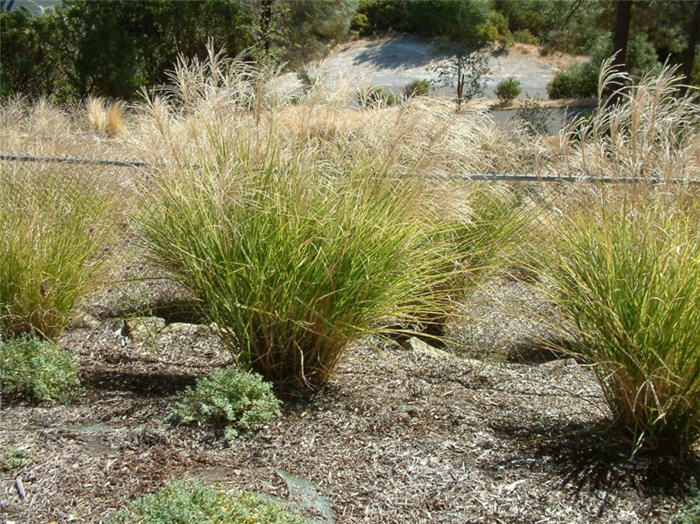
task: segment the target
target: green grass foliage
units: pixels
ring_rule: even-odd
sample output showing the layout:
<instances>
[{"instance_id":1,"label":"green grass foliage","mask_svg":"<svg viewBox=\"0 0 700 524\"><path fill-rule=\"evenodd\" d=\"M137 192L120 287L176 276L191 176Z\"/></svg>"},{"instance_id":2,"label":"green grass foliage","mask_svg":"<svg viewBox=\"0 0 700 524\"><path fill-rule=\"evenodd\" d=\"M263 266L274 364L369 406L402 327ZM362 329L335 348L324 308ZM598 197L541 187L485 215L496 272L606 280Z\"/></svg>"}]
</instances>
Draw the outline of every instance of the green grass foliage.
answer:
<instances>
[{"instance_id":1,"label":"green grass foliage","mask_svg":"<svg viewBox=\"0 0 700 524\"><path fill-rule=\"evenodd\" d=\"M669 199L650 197L646 200L610 196L564 219L547 242L549 249L541 250L547 283L555 301L566 318L576 353L594 365L607 402L614 416L627 431L635 444L686 452L700 434L700 282L700 217L696 206L677 204Z\"/></svg>"},{"instance_id":2,"label":"green grass foliage","mask_svg":"<svg viewBox=\"0 0 700 524\"><path fill-rule=\"evenodd\" d=\"M188 424L210 425L223 429L225 438L230 440L236 437L239 432L251 433L261 428L271 420L280 414L280 403L272 391L270 384L263 381L260 375L243 372L234 368L215 369L210 376L198 380L196 387L185 392L182 399L173 410L173 419L181 423Z\"/></svg>"},{"instance_id":3,"label":"green grass foliage","mask_svg":"<svg viewBox=\"0 0 700 524\"><path fill-rule=\"evenodd\" d=\"M81 392L80 385L76 368L69 354L53 342L23 336L0 344L0 392L9 395L23 397L34 400L57 400L61 402L68 402Z\"/></svg>"},{"instance_id":4,"label":"green grass foliage","mask_svg":"<svg viewBox=\"0 0 700 524\"><path fill-rule=\"evenodd\" d=\"M128 508L118 514L112 519L112 523L157 524L213 524L218 523L255 524L303 524L307 522L295 513L282 509L279 505L260 495L248 492L241 492L236 495L201 485L173 482L157 492L145 495L129 504Z\"/></svg>"},{"instance_id":5,"label":"green grass foliage","mask_svg":"<svg viewBox=\"0 0 700 524\"><path fill-rule=\"evenodd\" d=\"M114 207L99 179L91 174L81 174L65 169L32 168L28 169L9 168L0 175L0 338L8 339L26 333L56 340L70 319L79 300L95 286L106 268L100 253L111 237L110 213Z\"/></svg>"},{"instance_id":6,"label":"green grass foliage","mask_svg":"<svg viewBox=\"0 0 700 524\"><path fill-rule=\"evenodd\" d=\"M220 326L222 339L244 368L253 369L278 386L304 390L314 389L327 381L345 347L362 335L380 333L387 322L412 319L419 313L408 303L418 301L430 309L431 286L444 279L434 252L441 247L426 244L424 224L418 211L421 201L410 180L351 170L337 177L325 173L307 172L273 161L263 171L251 171L243 161L236 174L201 171L163 177L148 196L152 210L137 217L137 226L154 262L170 271L174 278L193 291L203 316Z\"/></svg>"}]
</instances>

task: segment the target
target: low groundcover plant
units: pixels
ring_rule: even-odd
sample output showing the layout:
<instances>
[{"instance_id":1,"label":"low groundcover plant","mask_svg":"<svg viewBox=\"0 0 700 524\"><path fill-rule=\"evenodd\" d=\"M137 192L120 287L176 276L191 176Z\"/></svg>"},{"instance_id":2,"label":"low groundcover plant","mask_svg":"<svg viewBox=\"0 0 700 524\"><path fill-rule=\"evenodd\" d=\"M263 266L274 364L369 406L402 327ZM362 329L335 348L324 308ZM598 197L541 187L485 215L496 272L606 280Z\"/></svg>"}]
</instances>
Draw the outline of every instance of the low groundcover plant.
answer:
<instances>
[{"instance_id":1,"label":"low groundcover plant","mask_svg":"<svg viewBox=\"0 0 700 524\"><path fill-rule=\"evenodd\" d=\"M127 509L117 514L110 521L114 523L162 524L207 524L222 523L253 524L303 524L307 522L295 513L285 510L278 504L260 495L244 491L237 494L231 494L214 488L192 483L173 482L155 493L145 495L132 502Z\"/></svg>"},{"instance_id":2,"label":"low groundcover plant","mask_svg":"<svg viewBox=\"0 0 700 524\"><path fill-rule=\"evenodd\" d=\"M185 392L182 399L173 410L173 419L183 424L211 425L223 429L225 438L230 440L236 437L239 432L250 433L260 429L271 420L280 414L280 403L272 391L270 384L263 381L259 375L245 372L232 368L214 370L210 376L198 380L196 387Z\"/></svg>"},{"instance_id":3,"label":"low groundcover plant","mask_svg":"<svg viewBox=\"0 0 700 524\"><path fill-rule=\"evenodd\" d=\"M76 368L69 354L54 342L23 336L0 344L0 390L3 394L14 395L36 400L57 400L63 402L67 402L81 392L80 385Z\"/></svg>"}]
</instances>

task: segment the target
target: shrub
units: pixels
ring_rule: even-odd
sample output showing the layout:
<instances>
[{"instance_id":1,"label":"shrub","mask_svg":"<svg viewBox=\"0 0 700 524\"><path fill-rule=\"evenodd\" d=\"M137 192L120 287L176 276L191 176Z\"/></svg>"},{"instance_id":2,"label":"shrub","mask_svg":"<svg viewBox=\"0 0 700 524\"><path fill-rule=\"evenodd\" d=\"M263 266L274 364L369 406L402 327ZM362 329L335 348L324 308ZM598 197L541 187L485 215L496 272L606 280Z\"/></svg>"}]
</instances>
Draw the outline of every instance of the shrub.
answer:
<instances>
[{"instance_id":1,"label":"shrub","mask_svg":"<svg viewBox=\"0 0 700 524\"><path fill-rule=\"evenodd\" d=\"M515 41L520 43L538 46L540 45L540 40L535 36L527 29L523 29L521 30L517 30L512 32L513 38Z\"/></svg>"},{"instance_id":2,"label":"shrub","mask_svg":"<svg viewBox=\"0 0 700 524\"><path fill-rule=\"evenodd\" d=\"M509 102L517 98L521 92L521 87L520 83L516 78L511 77L500 82L497 86L495 92L499 100L503 103Z\"/></svg>"},{"instance_id":3,"label":"shrub","mask_svg":"<svg viewBox=\"0 0 700 524\"><path fill-rule=\"evenodd\" d=\"M358 92L357 97L358 104L362 107L367 108L374 108L386 106L391 106L395 105L397 101L394 94L379 87L373 87Z\"/></svg>"},{"instance_id":4,"label":"shrub","mask_svg":"<svg viewBox=\"0 0 700 524\"><path fill-rule=\"evenodd\" d=\"M234 368L214 370L210 376L199 379L194 389L188 388L180 401L173 410L173 419L184 424L196 423L200 425L208 424L223 429L225 438L229 440L235 438L239 432L250 433L257 431L274 418L280 414L280 403L273 393L270 384L263 381L259 375L243 372Z\"/></svg>"},{"instance_id":5,"label":"shrub","mask_svg":"<svg viewBox=\"0 0 700 524\"><path fill-rule=\"evenodd\" d=\"M20 337L0 344L0 391L4 394L15 395L37 400L57 400L61 402L68 402L81 391L76 368L68 353L51 341L43 341L36 338Z\"/></svg>"},{"instance_id":6,"label":"shrub","mask_svg":"<svg viewBox=\"0 0 700 524\"><path fill-rule=\"evenodd\" d=\"M244 491L234 495L213 488L191 483L173 482L157 492L145 495L130 503L127 509L117 514L111 521L117 523L160 524L212 524L225 522L241 524L302 524L306 521L296 514L285 510L279 505L260 495Z\"/></svg>"},{"instance_id":7,"label":"shrub","mask_svg":"<svg viewBox=\"0 0 700 524\"><path fill-rule=\"evenodd\" d=\"M568 335L575 341L573 350L584 359L593 363L607 402L614 416L627 431L635 444L642 443L650 447L687 451L700 432L700 308L697 301L700 294L700 218L697 209L691 205L677 205L660 198L632 206L630 197L617 200L610 196L601 203L573 215L559 226L543 251L546 280L552 291L554 300L566 318Z\"/></svg>"},{"instance_id":8,"label":"shrub","mask_svg":"<svg viewBox=\"0 0 700 524\"><path fill-rule=\"evenodd\" d=\"M584 64L573 64L563 71L558 72L546 88L550 99L575 98L586 98L596 96L597 92L600 68L591 63Z\"/></svg>"},{"instance_id":9,"label":"shrub","mask_svg":"<svg viewBox=\"0 0 700 524\"><path fill-rule=\"evenodd\" d=\"M281 388L312 390L327 382L346 346L361 335L382 332L382 321L410 318L416 312L407 305L412 300L429 298L431 285L444 277L436 273L435 246L425 245L423 224L416 210L420 208L420 180L390 177L369 167L343 168L337 176L329 176L327 165L320 163L321 172L315 172L312 165L304 165L308 171L298 171L298 164L281 164L277 158L268 159L268 166L251 170L247 158L227 172L205 169L155 179L147 195L153 209L136 217L137 226L153 261L163 267L196 296L203 316L223 328L221 338L243 367L256 370Z\"/></svg>"},{"instance_id":10,"label":"shrub","mask_svg":"<svg viewBox=\"0 0 700 524\"><path fill-rule=\"evenodd\" d=\"M548 116L547 109L543 108L539 98L528 98L522 101L522 106L516 111L516 118L523 123L527 132L533 135L545 135L548 131Z\"/></svg>"},{"instance_id":11,"label":"shrub","mask_svg":"<svg viewBox=\"0 0 700 524\"><path fill-rule=\"evenodd\" d=\"M413 81L406 85L403 89L404 96L406 99L411 98L417 96L428 96L431 86L431 81L427 79L418 79Z\"/></svg>"},{"instance_id":12,"label":"shrub","mask_svg":"<svg viewBox=\"0 0 700 524\"><path fill-rule=\"evenodd\" d=\"M12 338L23 333L30 333L53 339L57 338L70 319L79 300L95 286L106 270L104 259L98 256L110 239L113 231L110 221L113 203L100 180L91 172L89 176L61 169L47 171L35 167L25 170L6 170L0 178L0 338Z\"/></svg>"}]
</instances>

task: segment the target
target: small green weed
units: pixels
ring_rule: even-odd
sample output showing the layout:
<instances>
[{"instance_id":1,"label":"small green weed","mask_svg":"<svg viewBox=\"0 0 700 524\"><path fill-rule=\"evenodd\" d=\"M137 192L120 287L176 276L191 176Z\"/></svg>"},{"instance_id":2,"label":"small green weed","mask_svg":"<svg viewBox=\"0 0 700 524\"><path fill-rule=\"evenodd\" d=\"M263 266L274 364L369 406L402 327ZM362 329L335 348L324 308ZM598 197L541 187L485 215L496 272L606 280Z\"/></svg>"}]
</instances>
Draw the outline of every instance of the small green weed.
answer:
<instances>
[{"instance_id":1,"label":"small green weed","mask_svg":"<svg viewBox=\"0 0 700 524\"><path fill-rule=\"evenodd\" d=\"M432 84L430 80L426 79L417 79L407 84L403 89L404 98L408 99L417 96L425 96L429 94Z\"/></svg>"},{"instance_id":2,"label":"small green weed","mask_svg":"<svg viewBox=\"0 0 700 524\"><path fill-rule=\"evenodd\" d=\"M81 392L80 385L76 368L69 354L53 342L24 336L0 344L0 390L3 394L16 395L37 400L57 400L64 403L68 402Z\"/></svg>"},{"instance_id":3,"label":"small green weed","mask_svg":"<svg viewBox=\"0 0 700 524\"><path fill-rule=\"evenodd\" d=\"M211 425L223 429L225 439L230 440L236 437L239 432L248 433L257 431L274 418L280 414L280 402L275 396L269 383L264 382L260 375L241 371L232 367L214 370L210 376L199 379L195 388L189 388L184 394L183 399L173 408L173 419L183 424Z\"/></svg>"},{"instance_id":4,"label":"small green weed","mask_svg":"<svg viewBox=\"0 0 700 524\"><path fill-rule=\"evenodd\" d=\"M32 459L29 450L9 445L7 445L0 455L0 470L10 471L24 467L32 463Z\"/></svg>"}]
</instances>

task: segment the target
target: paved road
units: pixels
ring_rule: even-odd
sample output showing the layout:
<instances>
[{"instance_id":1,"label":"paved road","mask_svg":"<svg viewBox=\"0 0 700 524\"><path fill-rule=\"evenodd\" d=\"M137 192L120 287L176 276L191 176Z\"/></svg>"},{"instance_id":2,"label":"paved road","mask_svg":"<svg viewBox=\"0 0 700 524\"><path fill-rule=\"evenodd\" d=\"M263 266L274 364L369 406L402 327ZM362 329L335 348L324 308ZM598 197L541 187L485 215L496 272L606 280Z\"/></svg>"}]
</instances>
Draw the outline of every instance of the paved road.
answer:
<instances>
[{"instance_id":1,"label":"paved road","mask_svg":"<svg viewBox=\"0 0 700 524\"><path fill-rule=\"evenodd\" d=\"M543 108L547 115L547 122L548 134L552 135L556 134L564 127L567 122L580 116L591 110L591 107L570 107L566 108ZM517 110L492 110L491 114L494 121L498 126L507 126L517 118Z\"/></svg>"},{"instance_id":2,"label":"paved road","mask_svg":"<svg viewBox=\"0 0 700 524\"><path fill-rule=\"evenodd\" d=\"M447 51L429 40L402 35L377 39L363 39L349 43L333 51L323 63L321 69L332 74L342 74L365 81L372 85L377 86L400 93L404 86L414 80L421 79L437 80L435 66L449 58ZM520 81L524 95L547 98L546 86L560 68L561 61L554 58L541 57L533 46L518 46L507 52L492 54L488 58L488 65L490 72L484 95L488 98L495 98L494 89L499 82L509 77L514 77ZM436 89L434 94L447 96L454 92L454 87Z\"/></svg>"}]
</instances>

